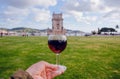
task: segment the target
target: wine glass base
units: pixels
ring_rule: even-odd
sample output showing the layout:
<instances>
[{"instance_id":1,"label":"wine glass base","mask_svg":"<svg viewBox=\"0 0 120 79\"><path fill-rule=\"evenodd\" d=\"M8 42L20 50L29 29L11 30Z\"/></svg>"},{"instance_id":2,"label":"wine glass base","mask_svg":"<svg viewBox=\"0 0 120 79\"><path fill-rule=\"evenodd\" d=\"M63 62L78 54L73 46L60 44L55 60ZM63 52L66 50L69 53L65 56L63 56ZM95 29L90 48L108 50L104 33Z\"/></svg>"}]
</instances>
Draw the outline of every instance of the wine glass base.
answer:
<instances>
[{"instance_id":1,"label":"wine glass base","mask_svg":"<svg viewBox=\"0 0 120 79\"><path fill-rule=\"evenodd\" d=\"M58 70L57 71L65 72L67 68L67 67L62 65L58 65Z\"/></svg>"}]
</instances>

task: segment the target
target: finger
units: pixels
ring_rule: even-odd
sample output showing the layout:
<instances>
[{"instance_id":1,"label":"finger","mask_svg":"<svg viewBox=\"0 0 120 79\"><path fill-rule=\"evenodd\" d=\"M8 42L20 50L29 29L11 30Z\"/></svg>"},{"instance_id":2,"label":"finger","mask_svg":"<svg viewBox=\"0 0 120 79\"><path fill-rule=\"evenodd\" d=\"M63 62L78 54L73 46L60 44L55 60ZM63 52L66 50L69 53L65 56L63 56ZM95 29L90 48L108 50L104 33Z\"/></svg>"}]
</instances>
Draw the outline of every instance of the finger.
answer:
<instances>
[{"instance_id":1,"label":"finger","mask_svg":"<svg viewBox=\"0 0 120 79\"><path fill-rule=\"evenodd\" d=\"M48 72L47 75L47 79L52 79L51 74L51 72Z\"/></svg>"},{"instance_id":2,"label":"finger","mask_svg":"<svg viewBox=\"0 0 120 79\"><path fill-rule=\"evenodd\" d=\"M58 68L58 66L53 64L47 64L47 68L54 70L57 70Z\"/></svg>"},{"instance_id":3,"label":"finger","mask_svg":"<svg viewBox=\"0 0 120 79\"><path fill-rule=\"evenodd\" d=\"M64 72L58 71L54 71L53 73L52 71L51 78L53 78L62 74Z\"/></svg>"},{"instance_id":4,"label":"finger","mask_svg":"<svg viewBox=\"0 0 120 79\"><path fill-rule=\"evenodd\" d=\"M45 61L41 61L37 63L40 64L44 64L46 68L49 68L54 70L58 69L57 65L51 64Z\"/></svg>"},{"instance_id":5,"label":"finger","mask_svg":"<svg viewBox=\"0 0 120 79\"><path fill-rule=\"evenodd\" d=\"M45 79L48 79L46 77L47 73L46 75L46 70L43 70L40 75L42 77Z\"/></svg>"}]
</instances>

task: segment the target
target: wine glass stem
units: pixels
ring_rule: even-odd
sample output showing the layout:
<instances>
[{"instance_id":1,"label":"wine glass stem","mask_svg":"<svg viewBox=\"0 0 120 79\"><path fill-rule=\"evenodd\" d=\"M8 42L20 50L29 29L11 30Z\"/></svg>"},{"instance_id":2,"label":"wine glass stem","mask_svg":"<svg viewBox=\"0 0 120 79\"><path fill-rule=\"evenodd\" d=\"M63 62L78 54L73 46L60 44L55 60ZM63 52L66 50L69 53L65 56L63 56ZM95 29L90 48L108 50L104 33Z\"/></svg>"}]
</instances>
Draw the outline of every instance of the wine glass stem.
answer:
<instances>
[{"instance_id":1,"label":"wine glass stem","mask_svg":"<svg viewBox=\"0 0 120 79\"><path fill-rule=\"evenodd\" d=\"M59 54L56 54L56 65L59 65L60 63L59 59L60 60Z\"/></svg>"}]
</instances>

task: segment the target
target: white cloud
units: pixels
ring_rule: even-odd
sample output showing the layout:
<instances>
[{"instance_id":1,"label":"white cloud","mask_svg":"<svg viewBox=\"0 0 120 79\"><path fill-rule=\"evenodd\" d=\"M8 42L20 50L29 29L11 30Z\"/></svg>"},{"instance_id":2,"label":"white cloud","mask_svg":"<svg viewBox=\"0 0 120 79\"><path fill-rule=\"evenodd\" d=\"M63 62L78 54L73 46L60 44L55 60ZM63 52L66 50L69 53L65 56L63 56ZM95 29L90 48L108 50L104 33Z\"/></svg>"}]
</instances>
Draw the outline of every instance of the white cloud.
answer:
<instances>
[{"instance_id":1,"label":"white cloud","mask_svg":"<svg viewBox=\"0 0 120 79\"><path fill-rule=\"evenodd\" d=\"M7 6L9 7L3 12L5 15L12 15L23 16L27 16L29 14L29 10L28 9L24 9L16 8L11 6Z\"/></svg>"},{"instance_id":2,"label":"white cloud","mask_svg":"<svg viewBox=\"0 0 120 79\"><path fill-rule=\"evenodd\" d=\"M103 0L104 4L110 7L118 8L119 10L120 4L120 0Z\"/></svg>"},{"instance_id":3,"label":"white cloud","mask_svg":"<svg viewBox=\"0 0 120 79\"><path fill-rule=\"evenodd\" d=\"M112 10L114 11L107 12L102 18L103 22L108 22L112 24L112 23L116 25L119 24L120 24L120 10Z\"/></svg>"},{"instance_id":4,"label":"white cloud","mask_svg":"<svg viewBox=\"0 0 120 79\"><path fill-rule=\"evenodd\" d=\"M48 21L48 20L50 17L50 12L48 8L49 6L53 6L57 4L57 0L0 0L0 5L2 1L2 4L5 4L1 6L4 6L4 8L0 13L1 14L0 18L1 16L0 20L4 20L6 23L9 22L19 23L23 21L25 20L23 19L31 18L35 20L34 21L38 22L43 21ZM31 19L27 19L29 20Z\"/></svg>"},{"instance_id":5,"label":"white cloud","mask_svg":"<svg viewBox=\"0 0 120 79\"><path fill-rule=\"evenodd\" d=\"M0 20L2 20L7 23L7 22L16 23L14 24L19 23L25 18L23 17L25 17L29 14L29 10L27 9L21 9L10 6L9 5L6 9L6 11L5 9L2 13L1 11L1 16Z\"/></svg>"},{"instance_id":6,"label":"white cloud","mask_svg":"<svg viewBox=\"0 0 120 79\"><path fill-rule=\"evenodd\" d=\"M79 0L66 0L64 3L63 7L62 8L63 11L68 11L72 10L79 11L90 11L91 9L91 5L90 7L89 1Z\"/></svg>"},{"instance_id":7,"label":"white cloud","mask_svg":"<svg viewBox=\"0 0 120 79\"><path fill-rule=\"evenodd\" d=\"M73 16L74 16L74 17L78 22L79 20L83 15L83 13L81 12L74 11L70 11L67 13Z\"/></svg>"},{"instance_id":8,"label":"white cloud","mask_svg":"<svg viewBox=\"0 0 120 79\"><path fill-rule=\"evenodd\" d=\"M36 22L45 21L49 21L50 17L50 11L48 10L42 9L32 8L32 13L33 11L34 18Z\"/></svg>"},{"instance_id":9,"label":"white cloud","mask_svg":"<svg viewBox=\"0 0 120 79\"><path fill-rule=\"evenodd\" d=\"M98 11L99 13L99 11L103 12L110 11L115 8L118 8L118 10L120 6L119 3L120 5L120 0L115 0L117 1L113 0L70 0L72 1L67 0L65 1L63 2L65 2L62 8L64 10L62 11L67 11L72 10L84 12L91 12L96 11L94 12Z\"/></svg>"},{"instance_id":10,"label":"white cloud","mask_svg":"<svg viewBox=\"0 0 120 79\"><path fill-rule=\"evenodd\" d=\"M25 8L28 7L26 8L31 7L37 6L46 7L53 6L57 4L57 1L55 0L1 0L0 2L1 2L10 6L11 6L19 8Z\"/></svg>"},{"instance_id":11,"label":"white cloud","mask_svg":"<svg viewBox=\"0 0 120 79\"><path fill-rule=\"evenodd\" d=\"M104 20L100 18L104 15L108 18L111 19L109 18L113 19L113 17L115 21L115 19L119 20L118 19L120 20L120 10L119 12L120 8L119 10L120 5L118 4L120 4L120 0L115 0L117 1L113 0L70 0L72 1L66 0L64 5L62 7L63 12L69 15L72 15L76 20L78 22L89 23L87 24L98 21L102 20ZM116 10L118 11L115 11ZM90 15L91 14L93 15Z\"/></svg>"},{"instance_id":12,"label":"white cloud","mask_svg":"<svg viewBox=\"0 0 120 79\"><path fill-rule=\"evenodd\" d=\"M104 1L100 0L90 0L91 7L92 11L93 11L97 12L95 11L99 12L103 12L110 11L112 9L108 7L102 2Z\"/></svg>"},{"instance_id":13,"label":"white cloud","mask_svg":"<svg viewBox=\"0 0 120 79\"><path fill-rule=\"evenodd\" d=\"M113 10L111 11L106 13L103 17L104 18L118 19L119 18L120 20L120 10Z\"/></svg>"}]
</instances>

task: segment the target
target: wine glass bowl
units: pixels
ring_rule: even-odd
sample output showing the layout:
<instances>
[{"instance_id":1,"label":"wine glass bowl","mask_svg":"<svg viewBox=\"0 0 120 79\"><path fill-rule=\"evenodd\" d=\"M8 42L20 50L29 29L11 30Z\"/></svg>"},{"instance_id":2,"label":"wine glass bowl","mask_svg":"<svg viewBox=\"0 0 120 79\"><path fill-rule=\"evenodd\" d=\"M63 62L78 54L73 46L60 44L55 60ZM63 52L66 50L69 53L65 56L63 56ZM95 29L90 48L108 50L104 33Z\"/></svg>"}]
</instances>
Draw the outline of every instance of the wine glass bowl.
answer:
<instances>
[{"instance_id":1,"label":"wine glass bowl","mask_svg":"<svg viewBox=\"0 0 120 79\"><path fill-rule=\"evenodd\" d=\"M65 35L50 35L48 38L48 45L49 47L54 53L59 54L66 48L67 43L67 39Z\"/></svg>"}]
</instances>

